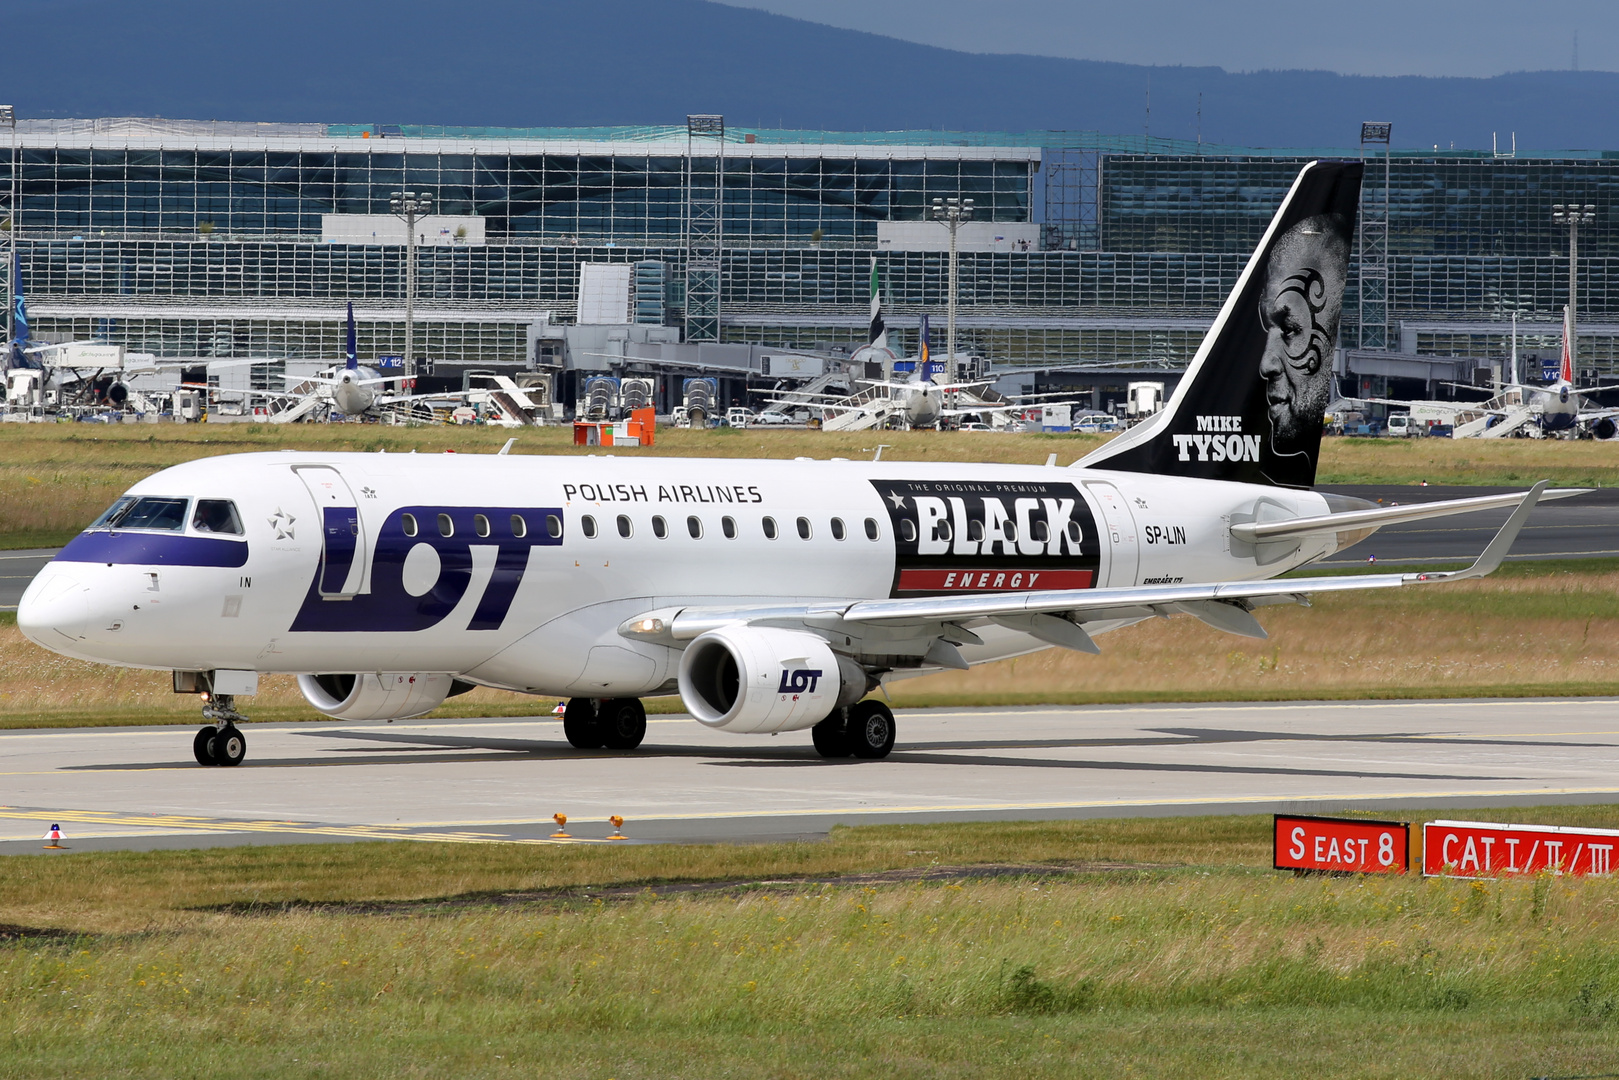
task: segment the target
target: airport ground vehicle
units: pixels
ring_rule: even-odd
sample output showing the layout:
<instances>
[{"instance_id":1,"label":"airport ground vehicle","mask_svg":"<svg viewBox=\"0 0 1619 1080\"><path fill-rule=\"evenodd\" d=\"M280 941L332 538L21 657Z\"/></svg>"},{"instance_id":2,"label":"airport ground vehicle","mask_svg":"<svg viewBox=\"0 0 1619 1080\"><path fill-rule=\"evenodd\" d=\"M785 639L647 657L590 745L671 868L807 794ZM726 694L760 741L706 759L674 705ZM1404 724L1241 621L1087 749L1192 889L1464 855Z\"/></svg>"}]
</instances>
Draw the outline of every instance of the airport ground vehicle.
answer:
<instances>
[{"instance_id":1,"label":"airport ground vehicle","mask_svg":"<svg viewBox=\"0 0 1619 1080\"><path fill-rule=\"evenodd\" d=\"M1424 433L1421 426L1413 422L1409 413L1391 413L1387 419L1387 434L1392 437L1410 437L1419 436Z\"/></svg>"}]
</instances>

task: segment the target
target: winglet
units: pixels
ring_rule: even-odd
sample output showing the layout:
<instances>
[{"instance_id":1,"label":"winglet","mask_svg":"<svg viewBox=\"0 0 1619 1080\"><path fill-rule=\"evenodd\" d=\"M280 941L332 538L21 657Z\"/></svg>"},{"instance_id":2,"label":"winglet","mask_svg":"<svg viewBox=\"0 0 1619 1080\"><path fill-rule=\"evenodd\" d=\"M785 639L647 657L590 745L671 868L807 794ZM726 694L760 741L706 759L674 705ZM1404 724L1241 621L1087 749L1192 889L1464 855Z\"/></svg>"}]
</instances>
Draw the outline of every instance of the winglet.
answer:
<instances>
[{"instance_id":1,"label":"winglet","mask_svg":"<svg viewBox=\"0 0 1619 1080\"><path fill-rule=\"evenodd\" d=\"M1526 522L1549 482L1544 480L1535 484L1525 495L1523 499L1472 566L1457 572L1404 575L1407 582L1450 581L1487 576L1498 569Z\"/></svg>"}]
</instances>

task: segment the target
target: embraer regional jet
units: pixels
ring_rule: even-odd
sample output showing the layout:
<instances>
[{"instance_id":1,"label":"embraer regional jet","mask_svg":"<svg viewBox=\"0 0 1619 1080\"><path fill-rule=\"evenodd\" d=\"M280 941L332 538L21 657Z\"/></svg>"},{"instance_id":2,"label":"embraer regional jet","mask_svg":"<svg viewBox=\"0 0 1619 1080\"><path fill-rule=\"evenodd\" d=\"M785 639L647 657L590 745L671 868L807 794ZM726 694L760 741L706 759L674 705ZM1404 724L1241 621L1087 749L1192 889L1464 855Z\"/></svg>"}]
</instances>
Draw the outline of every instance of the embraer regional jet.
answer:
<instances>
[{"instance_id":1,"label":"embraer regional jet","mask_svg":"<svg viewBox=\"0 0 1619 1080\"><path fill-rule=\"evenodd\" d=\"M136 484L38 574L21 601L17 622L29 639L65 655L116 665L172 670L176 691L202 694L206 720L193 745L199 763L235 766L246 753L236 703L267 673L295 673L310 705L332 718L370 721L417 716L478 685L568 699L564 733L575 747L632 750L646 733L642 696L677 693L697 722L745 735L809 729L821 755L883 758L895 743L893 714L870 694L887 680L1003 659L1054 646L1096 653L1095 636L1150 618L1186 613L1226 633L1264 637L1253 610L1327 591L1398 587L1481 576L1496 568L1539 497L1544 483L1523 494L1388 508L1312 491L1361 174L1354 163L1313 163L1301 171L1164 411L1067 468L981 464L283 452L222 456L169 468ZM1461 572L1276 578L1360 540L1382 524L1516 504L1509 521L1473 566Z\"/></svg>"}]
</instances>

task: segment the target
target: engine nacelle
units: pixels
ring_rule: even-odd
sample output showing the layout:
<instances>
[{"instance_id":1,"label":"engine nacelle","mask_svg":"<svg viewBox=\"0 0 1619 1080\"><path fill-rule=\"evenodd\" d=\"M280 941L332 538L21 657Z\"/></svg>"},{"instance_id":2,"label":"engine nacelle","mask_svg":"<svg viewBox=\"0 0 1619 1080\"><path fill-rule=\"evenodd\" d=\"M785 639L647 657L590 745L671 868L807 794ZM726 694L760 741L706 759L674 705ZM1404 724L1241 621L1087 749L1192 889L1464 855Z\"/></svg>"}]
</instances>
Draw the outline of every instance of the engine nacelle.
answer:
<instances>
[{"instance_id":1,"label":"engine nacelle","mask_svg":"<svg viewBox=\"0 0 1619 1080\"><path fill-rule=\"evenodd\" d=\"M698 721L710 727L740 733L761 733L805 729L825 719L837 706L852 704L865 694L868 684L865 672L851 660L837 657L824 639L810 633L782 629L739 626L708 631L690 642L682 656L678 679L680 695L685 706Z\"/></svg>"},{"instance_id":2,"label":"engine nacelle","mask_svg":"<svg viewBox=\"0 0 1619 1080\"><path fill-rule=\"evenodd\" d=\"M335 719L364 721L404 719L424 714L439 706L446 698L472 687L447 674L395 673L299 675L298 685L306 700L318 711Z\"/></svg>"},{"instance_id":3,"label":"engine nacelle","mask_svg":"<svg viewBox=\"0 0 1619 1080\"><path fill-rule=\"evenodd\" d=\"M1612 417L1602 417L1591 423L1591 432L1596 439L1604 441L1611 440L1619 435L1619 423Z\"/></svg>"}]
</instances>

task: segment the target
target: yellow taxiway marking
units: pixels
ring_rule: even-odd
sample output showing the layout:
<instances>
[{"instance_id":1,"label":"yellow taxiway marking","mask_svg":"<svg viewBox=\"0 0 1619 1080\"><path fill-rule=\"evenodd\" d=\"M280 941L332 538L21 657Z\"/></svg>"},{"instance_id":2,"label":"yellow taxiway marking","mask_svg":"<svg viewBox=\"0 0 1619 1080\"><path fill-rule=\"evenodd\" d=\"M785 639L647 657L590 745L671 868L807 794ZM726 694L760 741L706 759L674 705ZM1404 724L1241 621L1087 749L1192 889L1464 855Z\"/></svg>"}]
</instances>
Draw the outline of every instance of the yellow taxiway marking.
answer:
<instances>
[{"instance_id":1,"label":"yellow taxiway marking","mask_svg":"<svg viewBox=\"0 0 1619 1080\"><path fill-rule=\"evenodd\" d=\"M1507 798L1524 796L1619 795L1619 787L1459 789L1454 790L1275 795L1265 794L1172 798L880 805L789 808L688 813L649 813L642 821L688 821L799 817L835 817L852 815L1034 811L1141 807L1323 803L1416 799ZM489 819L385 825L353 824L348 825L266 820L230 820L159 814L120 814L115 812L22 810L0 806L0 818L113 827L126 826L212 834L238 832L283 833L379 840L498 844L608 844L610 840L581 837L565 839L512 837L478 830L511 825L544 825L533 819Z\"/></svg>"},{"instance_id":2,"label":"yellow taxiway marking","mask_svg":"<svg viewBox=\"0 0 1619 1080\"><path fill-rule=\"evenodd\" d=\"M75 810L41 811L0 807L0 818L96 825L106 827L131 826L180 832L212 833L259 832L386 840L413 840L458 843L514 843L519 844L610 843L606 840L583 837L555 838L522 838L466 831L471 826L463 824L455 831L425 833L413 831L418 826L352 824L348 825L266 820L232 820L161 814L129 814Z\"/></svg>"}]
</instances>

